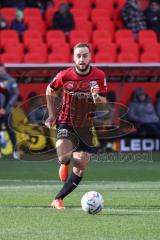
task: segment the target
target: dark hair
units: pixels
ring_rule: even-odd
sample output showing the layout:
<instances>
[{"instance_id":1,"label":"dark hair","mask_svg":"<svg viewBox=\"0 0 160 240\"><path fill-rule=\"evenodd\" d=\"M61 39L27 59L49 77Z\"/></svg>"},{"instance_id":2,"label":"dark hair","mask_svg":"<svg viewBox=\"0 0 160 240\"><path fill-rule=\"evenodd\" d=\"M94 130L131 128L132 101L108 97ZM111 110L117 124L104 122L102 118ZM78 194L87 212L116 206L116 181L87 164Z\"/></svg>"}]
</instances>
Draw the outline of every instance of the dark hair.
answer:
<instances>
[{"instance_id":1,"label":"dark hair","mask_svg":"<svg viewBox=\"0 0 160 240\"><path fill-rule=\"evenodd\" d=\"M88 43L81 42L77 44L76 44L73 49L73 53L74 52L76 48L81 48L86 47L90 50L88 51L91 52L91 49L89 44Z\"/></svg>"}]
</instances>

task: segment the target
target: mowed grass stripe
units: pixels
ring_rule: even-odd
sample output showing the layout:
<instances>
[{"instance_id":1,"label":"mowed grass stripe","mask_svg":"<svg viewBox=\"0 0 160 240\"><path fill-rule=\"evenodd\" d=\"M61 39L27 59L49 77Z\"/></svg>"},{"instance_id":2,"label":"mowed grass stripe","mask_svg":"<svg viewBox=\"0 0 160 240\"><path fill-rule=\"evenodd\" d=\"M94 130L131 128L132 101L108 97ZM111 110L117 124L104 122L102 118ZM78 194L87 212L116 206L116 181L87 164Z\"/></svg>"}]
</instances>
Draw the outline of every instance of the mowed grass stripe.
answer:
<instances>
[{"instance_id":1,"label":"mowed grass stripe","mask_svg":"<svg viewBox=\"0 0 160 240\"><path fill-rule=\"evenodd\" d=\"M151 214L153 213L160 214L160 209L140 209L134 208L136 209L124 208L125 209L117 208L105 208L101 211L104 212L104 211L107 212L109 215L110 213L119 214L123 213L128 214L137 214L135 213L144 214ZM0 204L0 208L6 208L23 209L34 209L32 210L41 209L51 209L53 211L59 211L55 209L53 209L49 206L19 206L3 205L5 206L1 205ZM66 207L65 210L61 210L64 211L82 211L82 208L80 207Z\"/></svg>"}]
</instances>

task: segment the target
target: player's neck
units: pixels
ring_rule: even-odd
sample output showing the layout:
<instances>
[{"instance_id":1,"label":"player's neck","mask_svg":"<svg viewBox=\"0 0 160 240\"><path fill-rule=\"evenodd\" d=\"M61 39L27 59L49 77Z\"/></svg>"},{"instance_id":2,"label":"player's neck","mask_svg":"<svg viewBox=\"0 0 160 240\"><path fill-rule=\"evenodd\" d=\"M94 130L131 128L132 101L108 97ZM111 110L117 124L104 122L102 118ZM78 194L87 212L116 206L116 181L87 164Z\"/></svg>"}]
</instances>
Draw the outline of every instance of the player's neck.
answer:
<instances>
[{"instance_id":1,"label":"player's neck","mask_svg":"<svg viewBox=\"0 0 160 240\"><path fill-rule=\"evenodd\" d=\"M75 68L76 72L80 75L86 75L90 72L91 68L91 66L87 66L89 67L84 71L80 71L76 66Z\"/></svg>"}]
</instances>

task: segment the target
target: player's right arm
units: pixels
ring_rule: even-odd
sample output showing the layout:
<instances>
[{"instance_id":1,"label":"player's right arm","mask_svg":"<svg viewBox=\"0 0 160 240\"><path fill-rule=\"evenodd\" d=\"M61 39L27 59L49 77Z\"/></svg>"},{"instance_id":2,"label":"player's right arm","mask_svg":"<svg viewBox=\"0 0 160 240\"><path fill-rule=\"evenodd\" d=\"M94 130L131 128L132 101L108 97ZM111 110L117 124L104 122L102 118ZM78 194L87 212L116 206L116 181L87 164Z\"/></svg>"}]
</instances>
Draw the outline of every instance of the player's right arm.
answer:
<instances>
[{"instance_id":1,"label":"player's right arm","mask_svg":"<svg viewBox=\"0 0 160 240\"><path fill-rule=\"evenodd\" d=\"M54 105L54 95L53 97L54 92L50 87L50 85L48 85L46 91L46 97L48 112L49 117L47 119L45 123L45 125L49 128L51 127L54 122L56 118L56 113Z\"/></svg>"},{"instance_id":2,"label":"player's right arm","mask_svg":"<svg viewBox=\"0 0 160 240\"><path fill-rule=\"evenodd\" d=\"M56 76L52 81L47 87L46 92L46 97L48 112L49 117L47 119L45 123L45 125L49 128L55 123L56 117L56 103L55 105L56 96L55 91L57 91L61 89L63 85L62 77L62 73L60 71L60 73L56 75Z\"/></svg>"}]
</instances>

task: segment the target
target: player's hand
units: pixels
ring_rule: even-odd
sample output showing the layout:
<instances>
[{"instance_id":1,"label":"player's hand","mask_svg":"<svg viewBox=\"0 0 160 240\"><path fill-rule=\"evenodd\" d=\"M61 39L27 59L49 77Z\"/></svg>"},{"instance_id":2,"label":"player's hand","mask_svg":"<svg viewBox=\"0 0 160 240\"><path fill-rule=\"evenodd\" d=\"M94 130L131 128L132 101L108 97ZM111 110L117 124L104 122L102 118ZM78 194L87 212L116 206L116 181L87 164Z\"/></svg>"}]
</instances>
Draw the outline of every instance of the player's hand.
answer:
<instances>
[{"instance_id":1,"label":"player's hand","mask_svg":"<svg viewBox=\"0 0 160 240\"><path fill-rule=\"evenodd\" d=\"M50 118L49 116L45 122L45 126L48 128L50 128L54 125L55 121L55 117L54 116L50 116Z\"/></svg>"},{"instance_id":2,"label":"player's hand","mask_svg":"<svg viewBox=\"0 0 160 240\"><path fill-rule=\"evenodd\" d=\"M93 97L99 94L100 89L97 83L95 86L91 87L91 93Z\"/></svg>"}]
</instances>

